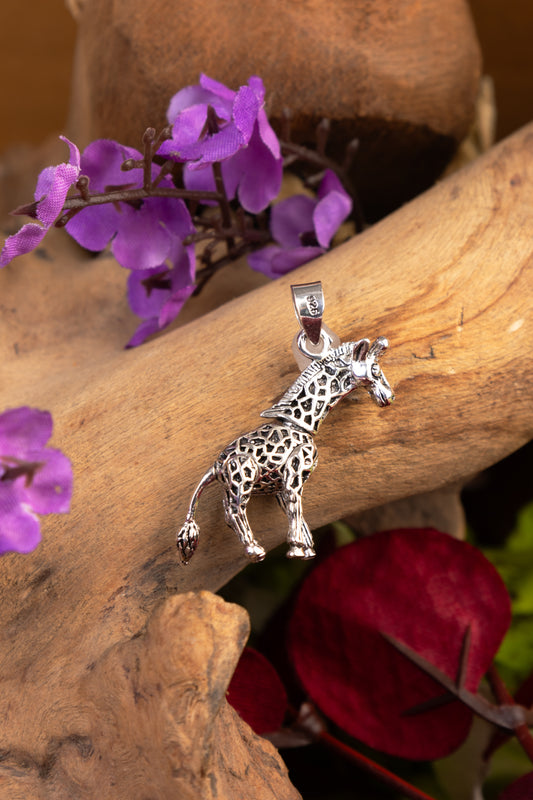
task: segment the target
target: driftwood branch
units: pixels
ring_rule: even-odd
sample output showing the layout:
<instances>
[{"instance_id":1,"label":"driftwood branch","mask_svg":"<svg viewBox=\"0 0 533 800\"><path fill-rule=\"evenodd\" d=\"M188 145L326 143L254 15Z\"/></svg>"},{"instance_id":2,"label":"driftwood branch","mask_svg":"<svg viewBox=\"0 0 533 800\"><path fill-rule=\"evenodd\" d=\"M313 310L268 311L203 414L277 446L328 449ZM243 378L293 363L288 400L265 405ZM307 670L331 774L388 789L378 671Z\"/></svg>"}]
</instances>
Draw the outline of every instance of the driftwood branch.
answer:
<instances>
[{"instance_id":1,"label":"driftwood branch","mask_svg":"<svg viewBox=\"0 0 533 800\"><path fill-rule=\"evenodd\" d=\"M365 396L356 404L345 402L333 411L317 437L319 464L303 495L306 517L313 527L352 513L455 482L491 464L529 440L533 427L531 348L533 340L530 307L533 255L533 130L530 126L349 243L293 274L232 301L212 313L131 352L120 349L135 323L116 299L123 292L124 274L107 258L88 260L58 233L40 256L27 257L1 271L1 408L24 404L50 409L55 419L54 443L68 453L75 467L75 493L71 514L45 520L42 545L30 556L4 556L1 566L0 652L2 677L0 749L45 754L48 741L64 736L87 674L107 649L141 631L151 611L171 592L202 588L216 589L245 564L240 547L224 524L220 496L216 486L203 496L198 519L202 530L198 552L188 569L178 565L173 541L194 487L224 444L259 421L258 415L297 375L289 346L296 330L289 283L322 279L327 300L326 323L345 340L386 334L392 345L383 362L398 397L391 409L379 410ZM252 525L262 543L270 548L284 540L286 521L271 499L259 499L250 506Z\"/></svg>"}]
</instances>

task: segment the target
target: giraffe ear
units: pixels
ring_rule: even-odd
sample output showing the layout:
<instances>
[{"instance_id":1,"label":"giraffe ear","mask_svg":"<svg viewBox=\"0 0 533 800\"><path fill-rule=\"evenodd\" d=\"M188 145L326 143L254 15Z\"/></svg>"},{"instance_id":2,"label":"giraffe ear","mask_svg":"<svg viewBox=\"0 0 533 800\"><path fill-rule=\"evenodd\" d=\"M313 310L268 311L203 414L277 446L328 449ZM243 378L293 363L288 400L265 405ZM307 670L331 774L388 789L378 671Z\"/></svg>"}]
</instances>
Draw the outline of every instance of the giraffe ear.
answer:
<instances>
[{"instance_id":1,"label":"giraffe ear","mask_svg":"<svg viewBox=\"0 0 533 800\"><path fill-rule=\"evenodd\" d=\"M366 359L369 349L370 345L370 341L367 339L362 339L355 343L353 353L353 361L363 361Z\"/></svg>"},{"instance_id":2,"label":"giraffe ear","mask_svg":"<svg viewBox=\"0 0 533 800\"><path fill-rule=\"evenodd\" d=\"M368 353L376 359L388 348L389 344L388 340L384 337L378 337L372 344Z\"/></svg>"}]
</instances>

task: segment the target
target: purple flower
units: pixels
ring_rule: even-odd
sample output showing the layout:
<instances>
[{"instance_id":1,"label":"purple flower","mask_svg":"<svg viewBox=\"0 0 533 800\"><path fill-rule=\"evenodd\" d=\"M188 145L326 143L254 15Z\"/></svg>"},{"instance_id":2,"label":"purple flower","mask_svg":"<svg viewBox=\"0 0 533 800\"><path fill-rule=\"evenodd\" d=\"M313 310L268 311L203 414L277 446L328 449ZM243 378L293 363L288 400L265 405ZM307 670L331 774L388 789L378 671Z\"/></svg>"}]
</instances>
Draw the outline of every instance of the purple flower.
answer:
<instances>
[{"instance_id":1,"label":"purple flower","mask_svg":"<svg viewBox=\"0 0 533 800\"><path fill-rule=\"evenodd\" d=\"M0 267L6 266L16 256L30 252L38 246L61 212L69 189L78 179L80 172L80 154L78 148L64 136L58 137L69 146L70 152L69 162L47 167L40 173L34 194L35 202L24 209L20 209L20 213L26 213L39 221L41 225L34 223L26 223L17 233L8 237L0 255Z\"/></svg>"},{"instance_id":2,"label":"purple flower","mask_svg":"<svg viewBox=\"0 0 533 800\"><path fill-rule=\"evenodd\" d=\"M331 170L327 170L319 187L317 199L302 195L294 195L272 207L270 227L273 239L280 244L269 246L248 255L249 264L255 270L263 273L272 278L278 277L325 253L334 235L341 224L351 212L352 202L338 178Z\"/></svg>"},{"instance_id":3,"label":"purple flower","mask_svg":"<svg viewBox=\"0 0 533 800\"><path fill-rule=\"evenodd\" d=\"M267 207L280 190L282 174L282 160L278 140L268 121L264 107L265 86L259 77L252 76L247 83L236 92L202 74L200 84L187 87L176 94L171 101L167 114L168 120L173 127L171 139L163 142L157 154L186 163L184 170L184 182L187 188L205 191L216 191L212 166L213 162L221 162L223 180L229 199L237 195L242 206L251 213L257 213ZM216 116L218 130L209 132L208 113L210 106Z\"/></svg>"},{"instance_id":4,"label":"purple flower","mask_svg":"<svg viewBox=\"0 0 533 800\"><path fill-rule=\"evenodd\" d=\"M189 217L189 224L184 219L180 237L173 237L169 260L170 266L165 263L151 269L132 271L128 279L128 298L131 309L144 320L125 347L134 347L142 343L150 335L166 327L179 313L185 302L194 290L195 261L194 245L183 246L182 239L195 231Z\"/></svg>"},{"instance_id":5,"label":"purple flower","mask_svg":"<svg viewBox=\"0 0 533 800\"><path fill-rule=\"evenodd\" d=\"M81 246L93 251L101 251L112 240L111 249L118 262L126 268L140 270L157 267L170 257L175 236L179 236L184 224L191 220L182 200L176 198L150 197L133 203L110 203L90 206L77 213L66 225L66 230ZM89 188L92 193L105 192L126 184L129 188L143 187L143 172L140 167L126 172L121 170L122 163L127 159L141 160L143 156L137 151L111 140L97 140L87 147L81 157L81 172L89 177ZM160 167L152 166L152 179L156 178ZM166 177L161 185L170 180Z\"/></svg>"},{"instance_id":6,"label":"purple flower","mask_svg":"<svg viewBox=\"0 0 533 800\"><path fill-rule=\"evenodd\" d=\"M36 514L64 513L69 510L72 488L72 470L68 458L59 451L45 446L52 433L52 419L49 412L24 407L6 411L0 415L0 554L12 551L27 553L34 549L40 541L40 523Z\"/></svg>"}]
</instances>

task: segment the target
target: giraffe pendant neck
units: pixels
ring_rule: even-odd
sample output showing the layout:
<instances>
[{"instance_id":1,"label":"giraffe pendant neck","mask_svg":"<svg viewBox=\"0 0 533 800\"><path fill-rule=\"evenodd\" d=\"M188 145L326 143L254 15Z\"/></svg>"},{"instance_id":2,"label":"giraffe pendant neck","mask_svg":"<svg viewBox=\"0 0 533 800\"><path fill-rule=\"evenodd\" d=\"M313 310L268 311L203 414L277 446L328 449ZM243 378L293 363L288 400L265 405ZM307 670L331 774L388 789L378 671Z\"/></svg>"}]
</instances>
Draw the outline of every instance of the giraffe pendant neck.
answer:
<instances>
[{"instance_id":1,"label":"giraffe pendant neck","mask_svg":"<svg viewBox=\"0 0 533 800\"><path fill-rule=\"evenodd\" d=\"M323 358L312 362L274 405L261 413L262 417L273 418L286 422L310 433L316 433L327 414L340 400L354 389L357 382L352 370L351 365L355 343L349 342L331 351Z\"/></svg>"}]
</instances>

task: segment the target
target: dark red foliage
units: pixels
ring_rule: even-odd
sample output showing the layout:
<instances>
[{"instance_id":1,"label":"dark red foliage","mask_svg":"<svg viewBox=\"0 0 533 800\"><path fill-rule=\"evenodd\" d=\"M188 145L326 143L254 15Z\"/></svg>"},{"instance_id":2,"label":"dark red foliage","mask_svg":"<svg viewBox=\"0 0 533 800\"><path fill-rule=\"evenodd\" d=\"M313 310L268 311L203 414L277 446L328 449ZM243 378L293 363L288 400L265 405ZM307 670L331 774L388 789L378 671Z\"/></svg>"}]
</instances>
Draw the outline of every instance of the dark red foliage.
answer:
<instances>
[{"instance_id":1,"label":"dark red foliage","mask_svg":"<svg viewBox=\"0 0 533 800\"><path fill-rule=\"evenodd\" d=\"M499 574L477 549L431 529L406 529L380 533L339 549L313 571L302 586L289 627L289 649L297 674L309 695L338 726L376 749L411 759L435 759L453 751L466 737L473 713L458 700L411 716L406 711L444 693L444 689L383 639L382 632L400 640L455 680L461 663L461 650L468 627L472 632L464 684L473 693L490 664L510 623L510 600Z\"/></svg>"},{"instance_id":2,"label":"dark red foliage","mask_svg":"<svg viewBox=\"0 0 533 800\"><path fill-rule=\"evenodd\" d=\"M531 800L533 797L533 772L529 772L509 785L499 796L498 800Z\"/></svg>"},{"instance_id":3,"label":"dark red foliage","mask_svg":"<svg viewBox=\"0 0 533 800\"><path fill-rule=\"evenodd\" d=\"M257 734L264 734L277 731L282 725L287 708L287 696L283 685L275 669L263 655L251 648L245 648L238 663L234 674L228 689L227 697L228 701Z\"/></svg>"}]
</instances>

